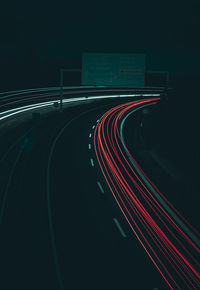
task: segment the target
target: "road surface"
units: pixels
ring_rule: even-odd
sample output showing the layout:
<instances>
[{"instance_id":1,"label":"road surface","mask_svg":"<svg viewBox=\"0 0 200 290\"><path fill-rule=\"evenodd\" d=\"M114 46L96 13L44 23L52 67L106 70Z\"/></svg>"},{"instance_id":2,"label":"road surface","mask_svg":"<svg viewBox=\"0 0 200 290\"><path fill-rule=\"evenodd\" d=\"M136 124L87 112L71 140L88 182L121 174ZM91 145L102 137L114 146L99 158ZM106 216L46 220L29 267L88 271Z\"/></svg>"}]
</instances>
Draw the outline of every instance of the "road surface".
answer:
<instances>
[{"instance_id":1,"label":"road surface","mask_svg":"<svg viewBox=\"0 0 200 290\"><path fill-rule=\"evenodd\" d=\"M197 235L181 218L177 212L173 210L165 199L157 196L158 192L153 185L141 185L144 181L137 178L147 178L137 164L132 164L123 145L123 127L129 114L148 105L153 105L160 100L156 97L146 98L110 99L77 103L66 107L61 115L55 108L46 112L44 108L37 108L38 112L42 110L41 116L31 119L31 113L27 111L22 114L14 115L8 119L3 119L2 127L1 158L0 163L1 177L0 181L1 187L0 195L1 207L0 217L1 243L1 289L166 289L187 286L199 286L198 264L195 260L199 253ZM126 197L129 190L134 190L135 200ZM137 182L132 179L136 171ZM171 264L174 258L176 268ZM185 235L181 235L179 230L183 230ZM9 131L5 126L10 123ZM181 277L175 270L181 271ZM152 196L148 191L153 191ZM142 192L144 197L139 196ZM177 239L182 243L183 248Z\"/></svg>"}]
</instances>

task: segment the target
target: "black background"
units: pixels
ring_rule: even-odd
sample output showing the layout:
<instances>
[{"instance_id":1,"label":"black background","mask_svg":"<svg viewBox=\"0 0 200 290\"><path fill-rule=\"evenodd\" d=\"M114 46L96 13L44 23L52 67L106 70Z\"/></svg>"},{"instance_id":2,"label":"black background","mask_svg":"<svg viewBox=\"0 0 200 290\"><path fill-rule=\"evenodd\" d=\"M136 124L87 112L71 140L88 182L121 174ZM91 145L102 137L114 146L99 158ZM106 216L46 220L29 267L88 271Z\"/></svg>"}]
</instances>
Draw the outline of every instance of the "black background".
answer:
<instances>
[{"instance_id":1,"label":"black background","mask_svg":"<svg viewBox=\"0 0 200 290\"><path fill-rule=\"evenodd\" d=\"M199 20L200 4L198 0L184 1L144 1L114 1L109 1L8 1L1 4L0 31L0 76L0 91L18 88L20 89L34 87L58 85L59 81L59 68L64 67L81 67L81 53L88 52L147 53L147 70L170 70L173 86L184 79L199 79L199 69L200 63ZM67 76L65 80L66 84L72 84L80 81L80 76Z\"/></svg>"}]
</instances>

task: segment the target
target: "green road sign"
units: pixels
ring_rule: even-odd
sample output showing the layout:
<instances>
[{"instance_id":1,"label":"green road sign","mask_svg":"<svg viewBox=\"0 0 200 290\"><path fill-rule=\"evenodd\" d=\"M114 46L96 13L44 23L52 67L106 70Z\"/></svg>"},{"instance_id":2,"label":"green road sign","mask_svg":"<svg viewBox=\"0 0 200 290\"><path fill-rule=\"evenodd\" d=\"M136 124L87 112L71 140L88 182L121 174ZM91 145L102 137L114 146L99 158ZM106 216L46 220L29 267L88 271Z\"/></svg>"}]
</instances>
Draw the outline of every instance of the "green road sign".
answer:
<instances>
[{"instance_id":1,"label":"green road sign","mask_svg":"<svg viewBox=\"0 0 200 290\"><path fill-rule=\"evenodd\" d=\"M104 85L123 86L142 87L144 86L145 72L145 54L122 54L100 53L84 53L82 56L82 85Z\"/></svg>"}]
</instances>

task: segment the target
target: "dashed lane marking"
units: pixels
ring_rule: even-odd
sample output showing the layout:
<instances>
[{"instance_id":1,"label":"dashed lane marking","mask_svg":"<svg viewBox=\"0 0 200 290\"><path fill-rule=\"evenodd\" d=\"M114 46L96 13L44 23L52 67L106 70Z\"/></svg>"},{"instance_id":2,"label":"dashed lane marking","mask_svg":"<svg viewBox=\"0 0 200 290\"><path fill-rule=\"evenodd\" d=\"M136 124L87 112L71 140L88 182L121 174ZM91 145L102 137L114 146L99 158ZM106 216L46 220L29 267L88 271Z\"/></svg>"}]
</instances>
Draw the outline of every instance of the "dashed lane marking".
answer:
<instances>
[{"instance_id":1,"label":"dashed lane marking","mask_svg":"<svg viewBox=\"0 0 200 290\"><path fill-rule=\"evenodd\" d=\"M90 158L91 165L94 167L94 162L92 158Z\"/></svg>"},{"instance_id":2,"label":"dashed lane marking","mask_svg":"<svg viewBox=\"0 0 200 290\"><path fill-rule=\"evenodd\" d=\"M113 218L113 222L114 221L122 236L125 238L127 237L124 231L116 218Z\"/></svg>"},{"instance_id":3,"label":"dashed lane marking","mask_svg":"<svg viewBox=\"0 0 200 290\"><path fill-rule=\"evenodd\" d=\"M104 193L103 187L102 186L100 182L98 181L97 183L102 193Z\"/></svg>"}]
</instances>

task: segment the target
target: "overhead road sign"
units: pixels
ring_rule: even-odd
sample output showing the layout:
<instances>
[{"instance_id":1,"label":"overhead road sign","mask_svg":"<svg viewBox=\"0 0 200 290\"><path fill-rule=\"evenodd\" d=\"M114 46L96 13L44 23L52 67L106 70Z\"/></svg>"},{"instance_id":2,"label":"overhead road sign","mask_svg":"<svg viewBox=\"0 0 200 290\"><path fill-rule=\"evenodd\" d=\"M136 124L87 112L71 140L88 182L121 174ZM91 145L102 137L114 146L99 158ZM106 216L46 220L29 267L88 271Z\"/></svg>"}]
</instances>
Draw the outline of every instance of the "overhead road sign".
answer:
<instances>
[{"instance_id":1,"label":"overhead road sign","mask_svg":"<svg viewBox=\"0 0 200 290\"><path fill-rule=\"evenodd\" d=\"M100 85L123 86L140 87L144 87L145 75L145 54L123 54L101 53L84 53L82 56L82 85Z\"/></svg>"}]
</instances>

